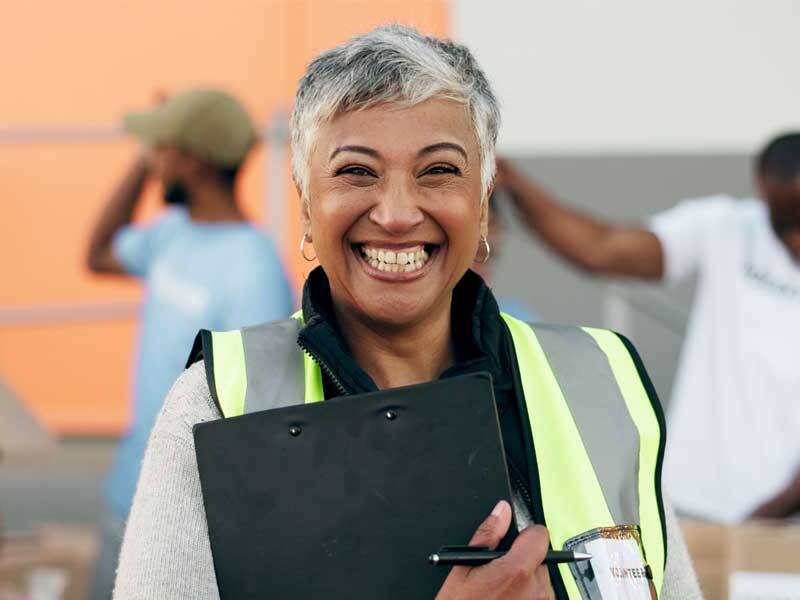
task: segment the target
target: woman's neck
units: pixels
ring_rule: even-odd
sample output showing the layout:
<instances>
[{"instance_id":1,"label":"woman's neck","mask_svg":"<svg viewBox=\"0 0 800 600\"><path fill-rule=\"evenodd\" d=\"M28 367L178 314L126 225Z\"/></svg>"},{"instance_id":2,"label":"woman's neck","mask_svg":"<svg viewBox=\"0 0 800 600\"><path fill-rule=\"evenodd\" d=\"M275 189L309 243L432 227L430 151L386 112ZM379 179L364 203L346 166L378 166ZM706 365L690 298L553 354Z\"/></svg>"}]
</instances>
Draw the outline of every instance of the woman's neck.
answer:
<instances>
[{"instance_id":1,"label":"woman's neck","mask_svg":"<svg viewBox=\"0 0 800 600\"><path fill-rule=\"evenodd\" d=\"M450 304L446 303L444 307L428 318L408 328L387 328L364 322L348 311L334 308L343 335L356 361L373 380L379 389L410 385L434 380L454 362L451 338Z\"/></svg>"}]
</instances>

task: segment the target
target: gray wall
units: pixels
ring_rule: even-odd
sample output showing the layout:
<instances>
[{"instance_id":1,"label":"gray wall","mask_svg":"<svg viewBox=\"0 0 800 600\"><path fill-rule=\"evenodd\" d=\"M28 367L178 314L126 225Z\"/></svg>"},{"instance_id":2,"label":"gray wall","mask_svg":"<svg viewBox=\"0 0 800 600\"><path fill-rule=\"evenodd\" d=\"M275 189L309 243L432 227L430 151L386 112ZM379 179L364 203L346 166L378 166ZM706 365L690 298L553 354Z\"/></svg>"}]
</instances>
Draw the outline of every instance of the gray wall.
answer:
<instances>
[{"instance_id":1,"label":"gray wall","mask_svg":"<svg viewBox=\"0 0 800 600\"><path fill-rule=\"evenodd\" d=\"M510 226L504 249L497 265L494 286L496 293L525 301L546 321L597 326L613 326L632 339L643 358L663 403L668 406L673 379L693 290L691 284L670 290L664 286L607 280L579 273L549 252L538 242L521 229L509 205L504 201L500 208ZM675 154L640 156L509 156L519 167L536 178L565 202L607 219L623 222L640 222L649 214L671 206L681 199L719 193L743 197L753 194L750 155L695 155ZM629 310L629 320L621 322L613 316L614 308L621 304Z\"/></svg>"}]
</instances>

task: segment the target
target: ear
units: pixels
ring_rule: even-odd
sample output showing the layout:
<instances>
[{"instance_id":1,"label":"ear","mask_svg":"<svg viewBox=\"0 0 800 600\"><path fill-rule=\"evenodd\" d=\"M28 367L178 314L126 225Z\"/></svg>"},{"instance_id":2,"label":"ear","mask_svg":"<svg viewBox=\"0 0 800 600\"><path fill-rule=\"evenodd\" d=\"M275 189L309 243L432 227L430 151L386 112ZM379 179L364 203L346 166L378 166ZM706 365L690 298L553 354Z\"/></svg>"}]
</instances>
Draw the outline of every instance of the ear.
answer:
<instances>
[{"instance_id":1,"label":"ear","mask_svg":"<svg viewBox=\"0 0 800 600\"><path fill-rule=\"evenodd\" d=\"M312 242L311 223L311 214L310 203L303 195L300 186L295 183L295 187L301 204L300 220L301 224L301 232L306 235L307 241Z\"/></svg>"},{"instance_id":2,"label":"ear","mask_svg":"<svg viewBox=\"0 0 800 600\"><path fill-rule=\"evenodd\" d=\"M756 186L759 196L763 200L767 201L768 189L768 181L760 174L756 176Z\"/></svg>"},{"instance_id":3,"label":"ear","mask_svg":"<svg viewBox=\"0 0 800 600\"><path fill-rule=\"evenodd\" d=\"M481 203L480 214L480 222L479 227L481 236L485 238L488 237L489 225L489 205L494 187L494 182L492 182Z\"/></svg>"}]
</instances>

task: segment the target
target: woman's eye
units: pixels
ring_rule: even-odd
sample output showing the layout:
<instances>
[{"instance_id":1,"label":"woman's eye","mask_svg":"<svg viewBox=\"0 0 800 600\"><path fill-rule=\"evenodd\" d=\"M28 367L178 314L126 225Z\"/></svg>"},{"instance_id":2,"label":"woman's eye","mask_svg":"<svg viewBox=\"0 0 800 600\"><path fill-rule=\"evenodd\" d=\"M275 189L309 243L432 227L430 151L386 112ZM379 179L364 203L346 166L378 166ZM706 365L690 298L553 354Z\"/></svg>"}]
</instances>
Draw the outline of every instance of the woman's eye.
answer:
<instances>
[{"instance_id":1,"label":"woman's eye","mask_svg":"<svg viewBox=\"0 0 800 600\"><path fill-rule=\"evenodd\" d=\"M425 175L431 175L452 174L456 175L460 174L460 170L456 167L451 165L435 165L423 173Z\"/></svg>"},{"instance_id":2,"label":"woman's eye","mask_svg":"<svg viewBox=\"0 0 800 600\"><path fill-rule=\"evenodd\" d=\"M347 167L338 170L336 174L340 175L344 174L358 176L371 176L372 172L367 169L363 167L357 166L353 166Z\"/></svg>"}]
</instances>

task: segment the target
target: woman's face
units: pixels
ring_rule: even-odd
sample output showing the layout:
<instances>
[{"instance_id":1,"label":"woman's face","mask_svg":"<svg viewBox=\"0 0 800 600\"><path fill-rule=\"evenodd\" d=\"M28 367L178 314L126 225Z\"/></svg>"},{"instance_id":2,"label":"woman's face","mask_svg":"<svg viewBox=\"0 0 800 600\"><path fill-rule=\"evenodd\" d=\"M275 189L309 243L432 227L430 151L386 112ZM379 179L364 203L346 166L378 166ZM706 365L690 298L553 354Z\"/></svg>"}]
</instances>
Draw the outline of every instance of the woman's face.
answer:
<instances>
[{"instance_id":1,"label":"woman's face","mask_svg":"<svg viewBox=\"0 0 800 600\"><path fill-rule=\"evenodd\" d=\"M430 100L407 109L388 105L343 114L321 127L310 161L309 200L303 207L304 226L330 282L332 295L338 310L346 310L381 326L402 327L417 324L449 307L452 289L469 267L475 256L481 235L486 233L486 216L481 199L480 155L477 139L465 106L444 100Z\"/></svg>"}]
</instances>

